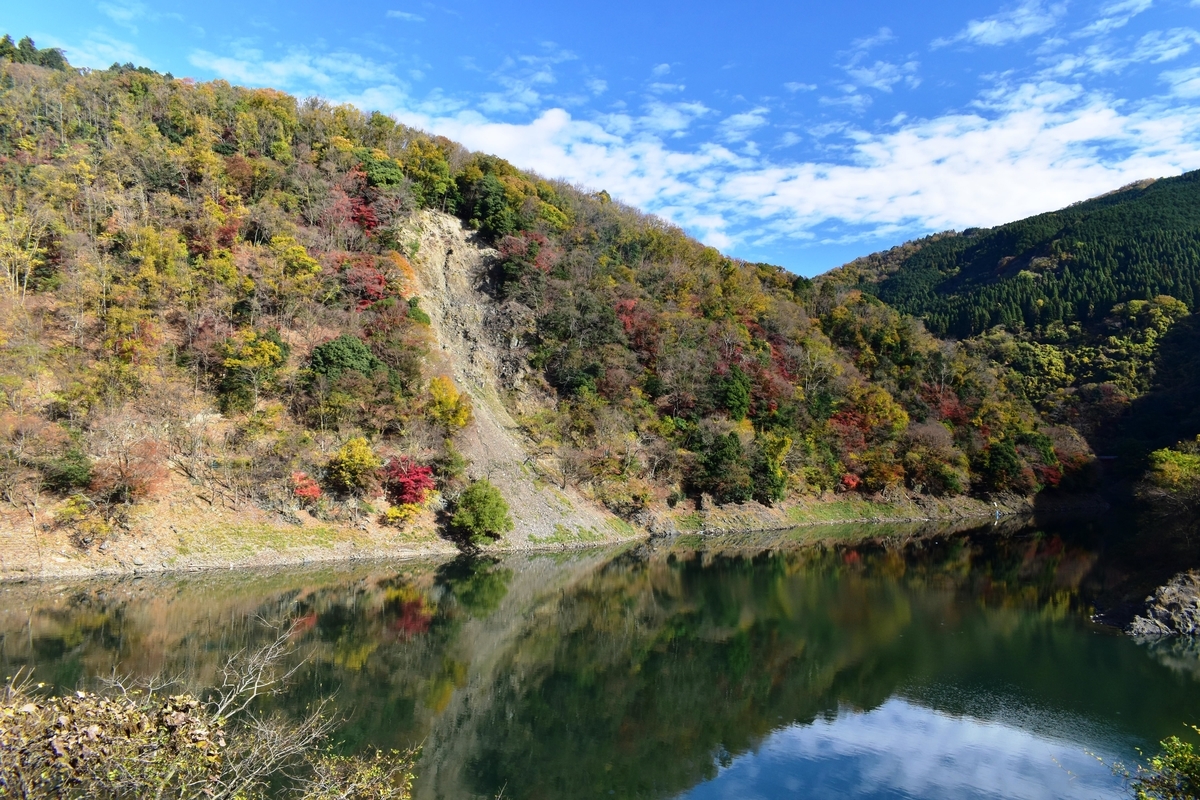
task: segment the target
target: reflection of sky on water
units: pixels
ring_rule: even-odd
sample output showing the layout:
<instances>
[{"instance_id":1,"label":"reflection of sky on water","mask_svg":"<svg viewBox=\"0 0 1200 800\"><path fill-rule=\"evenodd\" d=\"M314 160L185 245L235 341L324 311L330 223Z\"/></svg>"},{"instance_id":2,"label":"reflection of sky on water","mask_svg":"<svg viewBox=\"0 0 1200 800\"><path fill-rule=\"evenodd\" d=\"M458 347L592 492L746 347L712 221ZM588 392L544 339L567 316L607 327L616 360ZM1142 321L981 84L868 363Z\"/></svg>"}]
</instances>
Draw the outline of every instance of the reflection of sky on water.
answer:
<instances>
[{"instance_id":1,"label":"reflection of sky on water","mask_svg":"<svg viewBox=\"0 0 1200 800\"><path fill-rule=\"evenodd\" d=\"M807 798L1016 798L1069 800L1123 797L1121 782L1080 744L1043 737L1008 725L946 715L900 699L893 699L867 714L844 712L835 719L802 726L791 726L769 736L756 751L737 758L715 778L683 795L690 800L752 800L793 796Z\"/></svg>"}]
</instances>

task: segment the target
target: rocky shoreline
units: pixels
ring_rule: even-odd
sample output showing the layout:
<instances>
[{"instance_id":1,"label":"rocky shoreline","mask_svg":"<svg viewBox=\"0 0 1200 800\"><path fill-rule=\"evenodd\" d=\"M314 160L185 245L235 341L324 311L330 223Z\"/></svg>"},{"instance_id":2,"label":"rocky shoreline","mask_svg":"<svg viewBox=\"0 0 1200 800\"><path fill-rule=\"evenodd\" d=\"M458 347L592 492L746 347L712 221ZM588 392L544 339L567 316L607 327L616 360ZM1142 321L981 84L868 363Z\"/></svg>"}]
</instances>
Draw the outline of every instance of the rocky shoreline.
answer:
<instances>
[{"instance_id":1,"label":"rocky shoreline","mask_svg":"<svg viewBox=\"0 0 1200 800\"><path fill-rule=\"evenodd\" d=\"M1144 609L1125 629L1128 634L1141 639L1154 639L1173 636L1200 637L1200 571L1191 570L1177 575L1146 598Z\"/></svg>"}]
</instances>

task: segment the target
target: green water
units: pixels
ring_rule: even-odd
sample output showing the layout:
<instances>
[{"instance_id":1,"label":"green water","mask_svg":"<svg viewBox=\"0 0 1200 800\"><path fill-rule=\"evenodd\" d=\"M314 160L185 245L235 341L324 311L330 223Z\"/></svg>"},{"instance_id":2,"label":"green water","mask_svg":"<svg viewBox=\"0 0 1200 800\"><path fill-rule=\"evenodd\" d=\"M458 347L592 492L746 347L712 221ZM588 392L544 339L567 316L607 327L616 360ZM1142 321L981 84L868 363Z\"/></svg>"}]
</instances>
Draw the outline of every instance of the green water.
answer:
<instances>
[{"instance_id":1,"label":"green water","mask_svg":"<svg viewBox=\"0 0 1200 800\"><path fill-rule=\"evenodd\" d=\"M1096 758L1127 759L1200 717L1200 663L1184 648L1148 647L1088 621L1095 599L1129 577L1122 553L1066 528L888 540L856 545L792 547L784 539L688 542L611 550L436 563L385 563L264 573L224 572L109 582L0 586L0 663L8 675L21 666L63 690L111 673L179 675L194 686L212 685L228 654L272 636L264 621L297 621L294 657L304 662L277 708L298 715L316 699L333 695L342 749L422 746L417 794L426 797L596 798L621 797L1120 797L1124 788Z\"/></svg>"}]
</instances>

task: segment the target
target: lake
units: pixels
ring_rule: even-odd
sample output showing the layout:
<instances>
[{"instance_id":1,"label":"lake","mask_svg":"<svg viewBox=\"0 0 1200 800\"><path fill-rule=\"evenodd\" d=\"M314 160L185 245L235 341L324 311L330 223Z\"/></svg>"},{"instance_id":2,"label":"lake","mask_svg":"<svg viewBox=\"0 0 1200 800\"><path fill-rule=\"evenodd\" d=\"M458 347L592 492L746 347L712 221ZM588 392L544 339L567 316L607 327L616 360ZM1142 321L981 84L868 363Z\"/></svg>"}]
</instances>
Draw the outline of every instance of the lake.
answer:
<instances>
[{"instance_id":1,"label":"lake","mask_svg":"<svg viewBox=\"0 0 1200 800\"><path fill-rule=\"evenodd\" d=\"M115 580L0 586L0 663L8 676L21 667L61 691L86 685L103 675L173 675L198 688L214 684L229 654L273 638L271 623L294 624L292 659L301 664L288 691L272 701L280 713L300 714L319 698L332 697L340 749L422 747L416 795L423 798L748 798L1102 798L1126 796L1106 762L1127 761L1200 718L1200 665L1193 650L1174 644L1145 645L1089 620L1097 600L1141 593L1154 565L1138 565L1136 539L1119 538L1095 522L1033 527L1003 526L956 532L909 528L829 527L814 545L812 532L639 543L622 548L435 562L376 562L258 572L215 572Z\"/></svg>"}]
</instances>

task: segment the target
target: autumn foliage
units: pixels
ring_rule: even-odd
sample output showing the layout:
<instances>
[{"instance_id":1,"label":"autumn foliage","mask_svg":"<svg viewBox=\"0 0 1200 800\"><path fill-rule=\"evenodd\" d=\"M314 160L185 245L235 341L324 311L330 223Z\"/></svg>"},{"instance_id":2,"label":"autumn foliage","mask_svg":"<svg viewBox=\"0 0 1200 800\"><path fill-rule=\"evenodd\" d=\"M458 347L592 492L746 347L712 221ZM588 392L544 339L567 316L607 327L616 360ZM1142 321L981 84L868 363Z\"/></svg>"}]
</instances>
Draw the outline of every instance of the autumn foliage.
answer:
<instances>
[{"instance_id":1,"label":"autumn foliage","mask_svg":"<svg viewBox=\"0 0 1200 800\"><path fill-rule=\"evenodd\" d=\"M393 504L410 505L418 505L425 502L427 494L436 487L432 468L417 463L407 456L398 456L389 460L381 470L382 482L390 500Z\"/></svg>"},{"instance_id":2,"label":"autumn foliage","mask_svg":"<svg viewBox=\"0 0 1200 800\"><path fill-rule=\"evenodd\" d=\"M1059 353L1016 346L998 333L976 342L948 343L857 287L800 278L777 266L729 258L665 222L592 192L523 172L509 163L407 127L384 115L268 90L181 81L136 67L74 72L0 60L0 247L7 276L0 293L0 417L21 421L0 430L0 498L15 506L33 502L38 491L126 505L153 495L175 470L214 503L305 503L319 513L357 513L381 487L397 507L419 505L439 486L453 498L464 478L454 440L473 423L472 398L431 360L433 302L422 309L411 259L422 258L419 212L452 213L489 254L478 277L485 329L474 332L498 348L497 381L544 477L629 516L656 502L708 495L720 502L776 502L829 492L952 494L1033 490L1072 483L1092 459L1089 450L1050 436L1048 400L1061 382ZM1126 339L1144 349L1182 312L1159 297L1115 310ZM476 485L457 512L460 529L491 537L505 528L494 488ZM1071 398L1062 396L1057 428L1070 427ZM1114 412L1131 402L1126 392L1106 395ZM996 353L1025 367L1022 380Z\"/></svg>"}]
</instances>

